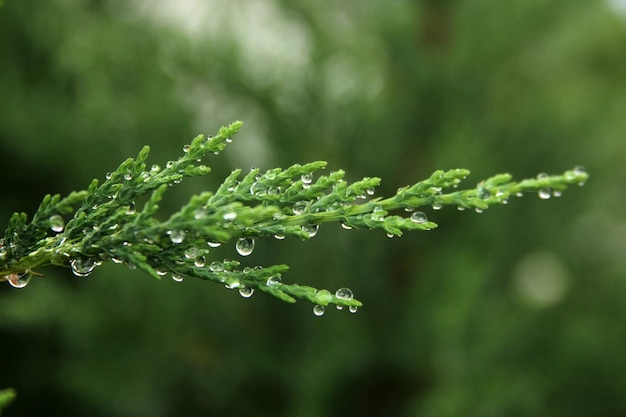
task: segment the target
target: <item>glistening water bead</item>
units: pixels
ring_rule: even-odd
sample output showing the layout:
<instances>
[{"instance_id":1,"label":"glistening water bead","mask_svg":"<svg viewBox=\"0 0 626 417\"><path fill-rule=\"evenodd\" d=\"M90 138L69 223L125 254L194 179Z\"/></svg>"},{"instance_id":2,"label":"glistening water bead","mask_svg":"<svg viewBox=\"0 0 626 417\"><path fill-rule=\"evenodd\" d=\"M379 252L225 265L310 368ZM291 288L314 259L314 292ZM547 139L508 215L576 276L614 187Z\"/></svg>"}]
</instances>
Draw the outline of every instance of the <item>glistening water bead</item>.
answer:
<instances>
[{"instance_id":1,"label":"glistening water bead","mask_svg":"<svg viewBox=\"0 0 626 417\"><path fill-rule=\"evenodd\" d=\"M249 287L244 286L239 289L239 293L242 297L247 298L249 298L253 295L254 291L255 290Z\"/></svg>"},{"instance_id":2,"label":"glistening water bead","mask_svg":"<svg viewBox=\"0 0 626 417\"><path fill-rule=\"evenodd\" d=\"M49 218L50 226L51 230L56 233L59 233L63 231L64 227L64 222L63 218L59 215L54 215Z\"/></svg>"},{"instance_id":3,"label":"glistening water bead","mask_svg":"<svg viewBox=\"0 0 626 417\"><path fill-rule=\"evenodd\" d=\"M95 260L87 258L83 259L79 258L78 259L74 259L70 262L70 266L72 271L76 276L81 277L85 277L89 275L95 268L99 264Z\"/></svg>"},{"instance_id":4,"label":"glistening water bead","mask_svg":"<svg viewBox=\"0 0 626 417\"><path fill-rule=\"evenodd\" d=\"M314 315L319 317L320 316L324 315L325 310L324 306L319 305L315 305L313 308L313 311Z\"/></svg>"},{"instance_id":5,"label":"glistening water bead","mask_svg":"<svg viewBox=\"0 0 626 417\"><path fill-rule=\"evenodd\" d=\"M6 277L10 285L15 288L24 288L30 282L31 276L31 275L25 272L24 273L16 274L18 273L11 274Z\"/></svg>"},{"instance_id":6,"label":"glistening water bead","mask_svg":"<svg viewBox=\"0 0 626 417\"><path fill-rule=\"evenodd\" d=\"M410 217L410 220L415 223L421 224L425 223L429 220L428 219L426 214L420 211L414 211Z\"/></svg>"},{"instance_id":7,"label":"glistening water bead","mask_svg":"<svg viewBox=\"0 0 626 417\"><path fill-rule=\"evenodd\" d=\"M166 233L169 235L171 242L175 244L179 244L183 242L186 234L185 231L181 230L170 230Z\"/></svg>"},{"instance_id":8,"label":"glistening water bead","mask_svg":"<svg viewBox=\"0 0 626 417\"><path fill-rule=\"evenodd\" d=\"M340 299L341 300L352 300L353 298L353 292L348 288L343 287L337 290L335 293L336 298Z\"/></svg>"},{"instance_id":9,"label":"glistening water bead","mask_svg":"<svg viewBox=\"0 0 626 417\"><path fill-rule=\"evenodd\" d=\"M236 251L242 256L246 256L250 255L253 251L254 249L255 243L254 239L250 238L239 238L236 244Z\"/></svg>"}]
</instances>

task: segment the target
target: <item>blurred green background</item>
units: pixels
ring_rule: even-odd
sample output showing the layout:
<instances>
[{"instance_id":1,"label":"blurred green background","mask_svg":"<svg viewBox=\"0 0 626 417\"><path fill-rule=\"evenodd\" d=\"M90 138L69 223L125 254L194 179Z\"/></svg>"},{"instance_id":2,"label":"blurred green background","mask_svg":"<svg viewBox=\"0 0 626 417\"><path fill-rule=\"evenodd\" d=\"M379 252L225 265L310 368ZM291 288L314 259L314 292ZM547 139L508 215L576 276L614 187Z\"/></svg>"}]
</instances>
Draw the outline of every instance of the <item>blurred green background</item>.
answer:
<instances>
[{"instance_id":1,"label":"blurred green background","mask_svg":"<svg viewBox=\"0 0 626 417\"><path fill-rule=\"evenodd\" d=\"M355 315L333 310L315 318L308 303L288 305L258 293L251 300L207 282L159 282L118 265L103 265L87 279L77 279L67 270L47 270L24 290L0 287L0 387L16 387L19 399L6 410L6 416L346 416L626 416L626 187L626 4L625 0L478 1L182 0L7 0L0 10L0 226L17 210L32 214L43 196L83 188L148 143L155 164L174 158L191 138L238 119L246 123L232 145L210 164L215 170L210 177L190 180L168 191L164 213L175 209L193 193L214 188L233 167L264 169L321 159L329 161L329 170L345 168L351 181L369 175L383 178L380 195L428 176L434 169L467 168L473 172L467 186L495 173L510 172L518 179L542 172L558 173L582 163L592 175L588 184L545 202L530 195L480 214L446 209L427 213L441 228L389 240L382 232L344 231L337 225L323 226L315 240L261 241L244 265L290 264L285 280L329 288L350 287L366 305ZM232 245L215 250L215 258L236 257Z\"/></svg>"}]
</instances>

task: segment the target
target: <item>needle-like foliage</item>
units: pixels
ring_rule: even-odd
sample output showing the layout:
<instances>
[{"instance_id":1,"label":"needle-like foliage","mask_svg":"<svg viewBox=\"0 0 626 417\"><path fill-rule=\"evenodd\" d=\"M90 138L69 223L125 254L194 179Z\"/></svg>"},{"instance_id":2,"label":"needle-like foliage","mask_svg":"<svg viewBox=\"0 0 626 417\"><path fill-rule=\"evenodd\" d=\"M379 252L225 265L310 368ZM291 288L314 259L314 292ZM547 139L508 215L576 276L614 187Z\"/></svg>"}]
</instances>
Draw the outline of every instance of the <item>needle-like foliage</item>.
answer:
<instances>
[{"instance_id":1,"label":"needle-like foliage","mask_svg":"<svg viewBox=\"0 0 626 417\"><path fill-rule=\"evenodd\" d=\"M194 196L178 211L162 222L154 216L167 189L189 177L209 174L210 168L203 164L204 157L221 152L241 126L242 122L235 122L212 136L199 136L183 148L183 156L162 166L146 164L150 148L144 147L135 159L126 160L102 182L94 179L86 190L74 192L65 197L47 195L29 223L26 213L15 213L11 218L0 245L0 279L18 288L23 287L46 266L64 266L80 277L88 276L100 263L110 261L141 270L156 279L169 275L178 282L188 278L198 278L220 283L248 298L256 289L290 303L300 299L313 303L315 315L323 315L325 305L334 304L354 312L362 305L346 287L334 292L283 282L282 275L288 268L285 264L241 269L239 261L212 258L210 251L214 247L233 241L240 257L250 255L258 239L293 237L306 240L314 237L322 224L340 222L344 228L381 229L390 237L402 235L405 231L433 229L437 226L419 208L449 206L482 211L495 204L506 204L510 198L531 192L544 199L560 195L569 184L584 184L589 175L581 168L575 168L560 175L540 174L537 178L514 182L509 174L496 175L469 189L457 188L470 171L462 169L435 172L426 180L399 189L389 198L375 197L375 188L380 182L380 178L366 178L353 183L345 182L343 170L318 175L327 164L321 161L264 171L253 169L244 174L240 169L234 170L213 193L209 191ZM137 207L136 200L145 195L149 196L143 207Z\"/></svg>"}]
</instances>

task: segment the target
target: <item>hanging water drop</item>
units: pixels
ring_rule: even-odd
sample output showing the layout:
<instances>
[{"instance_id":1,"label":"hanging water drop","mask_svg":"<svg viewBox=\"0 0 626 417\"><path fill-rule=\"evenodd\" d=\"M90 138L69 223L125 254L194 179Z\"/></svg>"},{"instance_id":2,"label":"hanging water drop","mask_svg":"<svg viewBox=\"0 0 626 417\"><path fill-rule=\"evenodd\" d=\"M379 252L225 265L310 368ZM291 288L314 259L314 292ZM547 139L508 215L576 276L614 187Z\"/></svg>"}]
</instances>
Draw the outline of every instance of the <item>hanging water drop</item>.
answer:
<instances>
[{"instance_id":1,"label":"hanging water drop","mask_svg":"<svg viewBox=\"0 0 626 417\"><path fill-rule=\"evenodd\" d=\"M79 277L85 277L89 275L93 271L97 264L93 259L87 258L83 259L79 258L77 259L73 259L70 263L71 269L74 274Z\"/></svg>"},{"instance_id":2,"label":"hanging water drop","mask_svg":"<svg viewBox=\"0 0 626 417\"><path fill-rule=\"evenodd\" d=\"M324 306L319 305L315 305L313 309L313 311L314 315L319 317L320 316L324 315L324 314L325 311Z\"/></svg>"},{"instance_id":3,"label":"hanging water drop","mask_svg":"<svg viewBox=\"0 0 626 417\"><path fill-rule=\"evenodd\" d=\"M166 168L168 168L168 169L173 167L174 163L174 161L168 161L166 164Z\"/></svg>"},{"instance_id":4,"label":"hanging water drop","mask_svg":"<svg viewBox=\"0 0 626 417\"><path fill-rule=\"evenodd\" d=\"M188 144L184 145L182 149L184 153L188 153L191 148L192 147Z\"/></svg>"},{"instance_id":5,"label":"hanging water drop","mask_svg":"<svg viewBox=\"0 0 626 417\"><path fill-rule=\"evenodd\" d=\"M295 203L292 210L295 215L299 215L303 213L306 210L307 206L307 202L303 201L298 201L300 202Z\"/></svg>"},{"instance_id":6,"label":"hanging water drop","mask_svg":"<svg viewBox=\"0 0 626 417\"><path fill-rule=\"evenodd\" d=\"M553 196L558 198L562 196L562 191L558 190L553 190L552 193Z\"/></svg>"},{"instance_id":7,"label":"hanging water drop","mask_svg":"<svg viewBox=\"0 0 626 417\"><path fill-rule=\"evenodd\" d=\"M434 203L432 206L433 210L439 210L443 207L442 205L438 203Z\"/></svg>"},{"instance_id":8,"label":"hanging water drop","mask_svg":"<svg viewBox=\"0 0 626 417\"><path fill-rule=\"evenodd\" d=\"M238 253L242 256L247 256L251 254L252 253L254 249L255 243L254 239L250 238L239 238L236 244L236 249Z\"/></svg>"},{"instance_id":9,"label":"hanging water drop","mask_svg":"<svg viewBox=\"0 0 626 417\"><path fill-rule=\"evenodd\" d=\"M483 187L480 187L477 192L477 196L481 199L487 199L491 197L491 192L487 189Z\"/></svg>"},{"instance_id":10,"label":"hanging water drop","mask_svg":"<svg viewBox=\"0 0 626 417\"><path fill-rule=\"evenodd\" d=\"M200 267L200 268L205 266L206 259L204 256L200 256L195 259L194 264L196 267Z\"/></svg>"},{"instance_id":11,"label":"hanging water drop","mask_svg":"<svg viewBox=\"0 0 626 417\"><path fill-rule=\"evenodd\" d=\"M239 289L239 293L242 297L247 298L249 298L253 295L254 291L255 290L249 287L244 286Z\"/></svg>"},{"instance_id":12,"label":"hanging water drop","mask_svg":"<svg viewBox=\"0 0 626 417\"><path fill-rule=\"evenodd\" d=\"M343 222L341 222L341 227L346 230L351 230L352 228L351 226Z\"/></svg>"},{"instance_id":13,"label":"hanging water drop","mask_svg":"<svg viewBox=\"0 0 626 417\"><path fill-rule=\"evenodd\" d=\"M207 244L210 247L215 248L221 246L221 243L219 242L208 241Z\"/></svg>"},{"instance_id":14,"label":"hanging water drop","mask_svg":"<svg viewBox=\"0 0 626 417\"><path fill-rule=\"evenodd\" d=\"M167 273L168 272L166 268L162 267L157 267L155 270L156 274L160 276L165 276Z\"/></svg>"},{"instance_id":15,"label":"hanging water drop","mask_svg":"<svg viewBox=\"0 0 626 417\"><path fill-rule=\"evenodd\" d=\"M54 215L49 218L50 226L51 230L56 233L59 233L63 231L64 227L64 222L63 218L59 215Z\"/></svg>"},{"instance_id":16,"label":"hanging water drop","mask_svg":"<svg viewBox=\"0 0 626 417\"><path fill-rule=\"evenodd\" d=\"M161 168L160 167L159 165L155 164L151 167L151 171L153 174L159 172Z\"/></svg>"},{"instance_id":17,"label":"hanging water drop","mask_svg":"<svg viewBox=\"0 0 626 417\"><path fill-rule=\"evenodd\" d=\"M282 283L282 279L278 276L272 276L267 279L266 285L269 287L275 288L281 285Z\"/></svg>"},{"instance_id":18,"label":"hanging water drop","mask_svg":"<svg viewBox=\"0 0 626 417\"><path fill-rule=\"evenodd\" d=\"M30 282L31 276L31 275L26 272L22 272L24 273L14 273L7 276L7 279L10 285L15 288L24 288Z\"/></svg>"},{"instance_id":19,"label":"hanging water drop","mask_svg":"<svg viewBox=\"0 0 626 417\"><path fill-rule=\"evenodd\" d=\"M371 187L366 190L367 195L371 196L375 194L375 189Z\"/></svg>"},{"instance_id":20,"label":"hanging water drop","mask_svg":"<svg viewBox=\"0 0 626 417\"><path fill-rule=\"evenodd\" d=\"M428 219L426 214L420 211L416 211L411 214L410 219L412 222L420 224L427 223Z\"/></svg>"},{"instance_id":21,"label":"hanging water drop","mask_svg":"<svg viewBox=\"0 0 626 417\"><path fill-rule=\"evenodd\" d=\"M549 199L552 195L551 189L547 188L543 188L538 191L538 195L540 199Z\"/></svg>"},{"instance_id":22,"label":"hanging water drop","mask_svg":"<svg viewBox=\"0 0 626 417\"><path fill-rule=\"evenodd\" d=\"M124 179L128 181L132 180L133 177L131 171L127 171L124 175Z\"/></svg>"},{"instance_id":23,"label":"hanging water drop","mask_svg":"<svg viewBox=\"0 0 626 417\"><path fill-rule=\"evenodd\" d=\"M358 307L356 306L349 306L349 309L350 313L354 313L353 314L357 312L358 311Z\"/></svg>"},{"instance_id":24,"label":"hanging water drop","mask_svg":"<svg viewBox=\"0 0 626 417\"><path fill-rule=\"evenodd\" d=\"M185 278L184 275L176 273L172 273L172 279L176 282L182 282L184 279Z\"/></svg>"},{"instance_id":25,"label":"hanging water drop","mask_svg":"<svg viewBox=\"0 0 626 417\"><path fill-rule=\"evenodd\" d=\"M275 234L274 237L276 240L283 240L285 239L285 235L281 234Z\"/></svg>"},{"instance_id":26,"label":"hanging water drop","mask_svg":"<svg viewBox=\"0 0 626 417\"><path fill-rule=\"evenodd\" d=\"M301 227L303 231L308 234L308 236L312 238L313 237L317 234L319 227L319 225L305 225Z\"/></svg>"},{"instance_id":27,"label":"hanging water drop","mask_svg":"<svg viewBox=\"0 0 626 417\"><path fill-rule=\"evenodd\" d=\"M313 175L310 173L306 173L301 175L301 179L304 188L308 188L309 187L313 180Z\"/></svg>"},{"instance_id":28,"label":"hanging water drop","mask_svg":"<svg viewBox=\"0 0 626 417\"><path fill-rule=\"evenodd\" d=\"M183 230L170 230L166 233L169 235L171 242L175 244L179 244L183 242L186 234L187 233Z\"/></svg>"},{"instance_id":29,"label":"hanging water drop","mask_svg":"<svg viewBox=\"0 0 626 417\"><path fill-rule=\"evenodd\" d=\"M337 310L343 310L343 306L341 305L336 305Z\"/></svg>"},{"instance_id":30,"label":"hanging water drop","mask_svg":"<svg viewBox=\"0 0 626 417\"><path fill-rule=\"evenodd\" d=\"M337 290L335 294L336 298L340 299L341 300L351 300L353 299L353 295L352 291L348 288L343 287Z\"/></svg>"},{"instance_id":31,"label":"hanging water drop","mask_svg":"<svg viewBox=\"0 0 626 417\"><path fill-rule=\"evenodd\" d=\"M105 176L106 179L109 180L112 178L113 174L111 172L107 172Z\"/></svg>"}]
</instances>

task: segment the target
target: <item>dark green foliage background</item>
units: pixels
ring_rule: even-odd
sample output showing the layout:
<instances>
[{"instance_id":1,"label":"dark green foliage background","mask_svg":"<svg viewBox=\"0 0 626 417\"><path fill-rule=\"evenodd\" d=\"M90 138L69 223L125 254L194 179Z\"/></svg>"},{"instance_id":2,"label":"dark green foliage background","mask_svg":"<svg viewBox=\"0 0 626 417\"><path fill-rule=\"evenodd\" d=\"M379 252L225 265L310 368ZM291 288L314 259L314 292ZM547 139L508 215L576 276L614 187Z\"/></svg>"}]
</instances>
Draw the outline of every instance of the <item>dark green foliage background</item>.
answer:
<instances>
[{"instance_id":1,"label":"dark green foliage background","mask_svg":"<svg viewBox=\"0 0 626 417\"><path fill-rule=\"evenodd\" d=\"M626 16L615 11L619 1L392 1L214 1L206 14L201 1L175 26L162 6L178 2L58 0L54 1L8 0L0 11L0 165L2 169L1 224L15 211L33 212L44 194L83 188L148 143L155 164L173 159L196 133L209 133L237 118L247 123L230 148L212 162L214 174L169 189L163 214L170 212L193 193L214 188L234 166L268 168L319 159L328 160L330 169L346 168L351 179L380 175L383 195L428 176L433 170L462 167L472 170L471 183L498 172L510 172L518 179L545 171L557 173L583 163L592 175L587 186L546 202L527 197L481 215L447 209L427 213L441 228L388 240L382 232L346 231L326 225L313 241L260 241L246 265L290 263L286 280L328 288L350 287L366 305L355 315L329 310L323 318L314 317L309 304L288 305L257 293L251 300L207 282L159 282L115 264L103 266L83 280L64 270L48 270L24 290L0 287L0 387L16 387L19 399L6 410L6 415L175 416L185 415L276 416L622 416L626 414L626 326L626 237L624 156L626 152ZM237 257L232 246L214 251L217 258ZM525 291L524 283L540 288L538 293ZM564 291L549 294L553 284Z\"/></svg>"}]
</instances>

